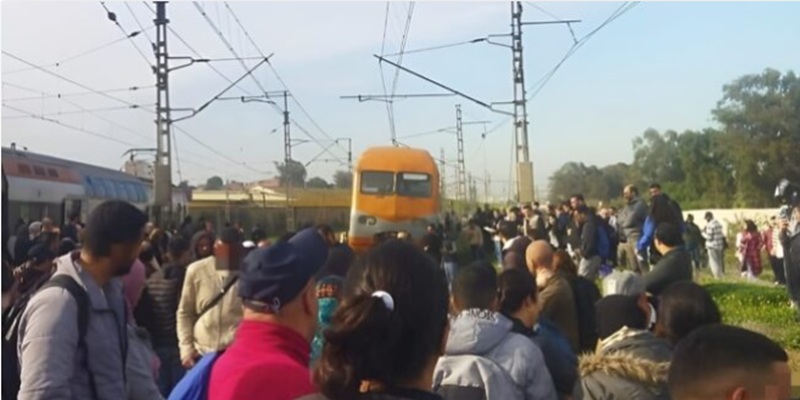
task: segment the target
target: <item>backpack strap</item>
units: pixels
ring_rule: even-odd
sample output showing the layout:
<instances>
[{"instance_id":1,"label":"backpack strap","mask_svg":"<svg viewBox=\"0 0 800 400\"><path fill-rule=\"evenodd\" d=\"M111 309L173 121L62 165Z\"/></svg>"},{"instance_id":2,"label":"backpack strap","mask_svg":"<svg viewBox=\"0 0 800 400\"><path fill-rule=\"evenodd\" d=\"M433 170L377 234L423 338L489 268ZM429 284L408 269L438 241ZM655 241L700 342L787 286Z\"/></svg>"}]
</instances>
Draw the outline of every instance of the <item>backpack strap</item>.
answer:
<instances>
[{"instance_id":1,"label":"backpack strap","mask_svg":"<svg viewBox=\"0 0 800 400\"><path fill-rule=\"evenodd\" d=\"M215 294L215 295L198 314L197 321L199 321L201 317L216 306L223 298L237 281L239 277L238 273L232 272L231 273L224 282L220 291Z\"/></svg>"},{"instance_id":2,"label":"backpack strap","mask_svg":"<svg viewBox=\"0 0 800 400\"><path fill-rule=\"evenodd\" d=\"M94 375L89 366L89 360L88 347L85 339L88 328L90 304L88 294L84 288L75 281L70 275L60 274L54 276L42 286L41 290L51 287L57 287L65 289L70 293L77 303L78 307L78 348L82 350L85 355L83 365L88 374L91 392L92 392L92 399L98 399L97 389Z\"/></svg>"}]
</instances>

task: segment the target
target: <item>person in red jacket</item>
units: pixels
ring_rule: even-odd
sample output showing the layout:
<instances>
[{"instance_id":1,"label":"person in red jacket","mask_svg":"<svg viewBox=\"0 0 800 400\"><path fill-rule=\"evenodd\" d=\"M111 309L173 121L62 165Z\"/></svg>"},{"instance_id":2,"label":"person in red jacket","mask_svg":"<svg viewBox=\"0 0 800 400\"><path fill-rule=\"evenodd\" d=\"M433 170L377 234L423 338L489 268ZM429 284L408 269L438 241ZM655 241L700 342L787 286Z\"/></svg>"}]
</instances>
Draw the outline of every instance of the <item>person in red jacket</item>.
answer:
<instances>
[{"instance_id":1,"label":"person in red jacket","mask_svg":"<svg viewBox=\"0 0 800 400\"><path fill-rule=\"evenodd\" d=\"M307 229L298 233L291 240L279 242L269 247L255 249L245 259L240 274L238 291L243 303L243 319L237 330L234 341L217 360L212 370L209 386L209 400L257 399L264 400L292 400L315 392L308 366L310 358L310 344L316 329L318 308L315 287L315 276L325 262L328 254L328 245L320 234L314 229Z\"/></svg>"}]
</instances>

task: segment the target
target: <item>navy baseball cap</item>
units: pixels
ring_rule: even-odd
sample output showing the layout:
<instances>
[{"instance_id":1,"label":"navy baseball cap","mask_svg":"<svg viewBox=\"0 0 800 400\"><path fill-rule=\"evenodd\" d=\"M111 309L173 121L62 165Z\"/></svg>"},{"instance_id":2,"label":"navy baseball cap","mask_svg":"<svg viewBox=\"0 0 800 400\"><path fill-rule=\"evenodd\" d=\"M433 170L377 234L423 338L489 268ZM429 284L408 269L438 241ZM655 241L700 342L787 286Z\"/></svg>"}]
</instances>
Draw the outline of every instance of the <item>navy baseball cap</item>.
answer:
<instances>
[{"instance_id":1,"label":"navy baseball cap","mask_svg":"<svg viewBox=\"0 0 800 400\"><path fill-rule=\"evenodd\" d=\"M32 247L28 252L27 256L27 260L35 264L37 264L48 260L52 260L56 258L56 256L50 248L43 244L37 244Z\"/></svg>"},{"instance_id":2,"label":"navy baseball cap","mask_svg":"<svg viewBox=\"0 0 800 400\"><path fill-rule=\"evenodd\" d=\"M328 255L328 245L320 234L312 227L299 232L289 240L278 242L266 248L259 248L251 251L244 260L240 273L238 289L239 295L247 305L260 309L276 312L280 309L282 305L291 302L301 291L325 263Z\"/></svg>"}]
</instances>

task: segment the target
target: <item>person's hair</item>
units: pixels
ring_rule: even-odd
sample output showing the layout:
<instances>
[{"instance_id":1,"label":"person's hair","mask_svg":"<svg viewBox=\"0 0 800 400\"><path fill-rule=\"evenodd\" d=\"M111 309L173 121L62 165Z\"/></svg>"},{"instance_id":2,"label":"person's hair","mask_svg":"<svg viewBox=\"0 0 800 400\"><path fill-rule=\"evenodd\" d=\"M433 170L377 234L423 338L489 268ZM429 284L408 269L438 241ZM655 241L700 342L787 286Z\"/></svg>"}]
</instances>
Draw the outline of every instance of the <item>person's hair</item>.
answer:
<instances>
[{"instance_id":1,"label":"person's hair","mask_svg":"<svg viewBox=\"0 0 800 400\"><path fill-rule=\"evenodd\" d=\"M142 232L147 220L147 216L133 205L124 201L116 200L109 200L97 206L88 217L85 229L83 231L83 247L96 257L106 257L110 256L112 245L129 244L137 243L142 240Z\"/></svg>"},{"instance_id":2,"label":"person's hair","mask_svg":"<svg viewBox=\"0 0 800 400\"><path fill-rule=\"evenodd\" d=\"M244 237L242 233L238 229L230 227L226 227L220 232L219 238L223 243L228 244L240 244L244 242Z\"/></svg>"},{"instance_id":3,"label":"person's hair","mask_svg":"<svg viewBox=\"0 0 800 400\"><path fill-rule=\"evenodd\" d=\"M73 222L77 220L81 217L81 213L79 211L75 211L71 213L70 212L69 217L68 216L70 222Z\"/></svg>"},{"instance_id":4,"label":"person's hair","mask_svg":"<svg viewBox=\"0 0 800 400\"><path fill-rule=\"evenodd\" d=\"M679 221L675 221L675 210L671 201L667 196L663 195L652 197L650 211L650 215L656 225L666 222L676 223Z\"/></svg>"},{"instance_id":5,"label":"person's hair","mask_svg":"<svg viewBox=\"0 0 800 400\"><path fill-rule=\"evenodd\" d=\"M391 240L369 250L349 272L342 293L342 301L324 335L325 345L313 374L315 384L323 395L331 400L353 399L358 395L361 382L365 380L376 381L391 389L419 378L426 365L441 354L448 322L448 288L444 274L425 253L410 243ZM390 310L381 298L372 295L378 291L385 291L391 295L394 305Z\"/></svg>"},{"instance_id":6,"label":"person's hair","mask_svg":"<svg viewBox=\"0 0 800 400\"><path fill-rule=\"evenodd\" d=\"M55 232L42 232L40 236L37 238L37 242L45 245L49 247L54 245L60 242L59 234Z\"/></svg>"},{"instance_id":7,"label":"person's hair","mask_svg":"<svg viewBox=\"0 0 800 400\"><path fill-rule=\"evenodd\" d=\"M518 226L514 223L510 221L504 221L506 220L500 222L499 227L499 231L502 237L510 239L519 235Z\"/></svg>"},{"instance_id":8,"label":"person's hair","mask_svg":"<svg viewBox=\"0 0 800 400\"><path fill-rule=\"evenodd\" d=\"M77 247L76 243L70 238L63 238L59 244L57 256L61 256L70 253L76 249Z\"/></svg>"},{"instance_id":9,"label":"person's hair","mask_svg":"<svg viewBox=\"0 0 800 400\"><path fill-rule=\"evenodd\" d=\"M673 354L668 376L668 386L673 399L704 398L720 397L723 393L710 393L715 389L709 383L729 374L740 374L751 382L763 380L764 376L770 374L774 363L788 363L788 355L779 345L764 335L734 326L716 324L702 327L693 331L678 344Z\"/></svg>"},{"instance_id":10,"label":"person's hair","mask_svg":"<svg viewBox=\"0 0 800 400\"><path fill-rule=\"evenodd\" d=\"M156 249L153 243L146 241L143 243L139 253L138 258L142 263L149 264L155 257L156 253Z\"/></svg>"},{"instance_id":11,"label":"person's hair","mask_svg":"<svg viewBox=\"0 0 800 400\"><path fill-rule=\"evenodd\" d=\"M251 240L256 244L261 241L266 239L267 238L267 234L265 230L261 228L254 228L251 233Z\"/></svg>"},{"instance_id":12,"label":"person's hair","mask_svg":"<svg viewBox=\"0 0 800 400\"><path fill-rule=\"evenodd\" d=\"M628 188L629 191L634 195L638 196L639 194L639 190L637 186L633 185L629 185Z\"/></svg>"},{"instance_id":13,"label":"person's hair","mask_svg":"<svg viewBox=\"0 0 800 400\"><path fill-rule=\"evenodd\" d=\"M169 242L168 247L169 256L171 257L172 261L176 261L182 257L185 253L191 250L191 241L181 235L174 235Z\"/></svg>"},{"instance_id":14,"label":"person's hair","mask_svg":"<svg viewBox=\"0 0 800 400\"><path fill-rule=\"evenodd\" d=\"M652 183L649 185L649 189L656 189L661 190L662 188L660 184L658 183Z\"/></svg>"},{"instance_id":15,"label":"person's hair","mask_svg":"<svg viewBox=\"0 0 800 400\"><path fill-rule=\"evenodd\" d=\"M518 252L514 251L508 251L503 257L503 269L523 269L527 270L526 260L524 256Z\"/></svg>"},{"instance_id":16,"label":"person's hair","mask_svg":"<svg viewBox=\"0 0 800 400\"><path fill-rule=\"evenodd\" d=\"M746 220L745 219L746 231L752 233L756 233L758 232L758 228L754 222L753 220L748 220L750 219Z\"/></svg>"},{"instance_id":17,"label":"person's hair","mask_svg":"<svg viewBox=\"0 0 800 400\"><path fill-rule=\"evenodd\" d=\"M680 228L674 224L670 223L660 223L657 227L655 233L655 239L659 241L666 246L672 248L682 245L684 243L682 234Z\"/></svg>"},{"instance_id":18,"label":"person's hair","mask_svg":"<svg viewBox=\"0 0 800 400\"><path fill-rule=\"evenodd\" d=\"M693 331L702 326L722 323L721 316L718 306L708 292L702 286L690 281L675 282L669 286L661 293L658 311L659 325L663 326L663 334L668 341L674 345Z\"/></svg>"},{"instance_id":19,"label":"person's hair","mask_svg":"<svg viewBox=\"0 0 800 400\"><path fill-rule=\"evenodd\" d=\"M578 273L578 268L574 261L567 251L563 250L559 250L554 253L553 258L553 264L555 271L567 277L577 277Z\"/></svg>"},{"instance_id":20,"label":"person's hair","mask_svg":"<svg viewBox=\"0 0 800 400\"><path fill-rule=\"evenodd\" d=\"M705 218L708 219L712 219L714 218L713 213L709 211L705 213Z\"/></svg>"},{"instance_id":21,"label":"person's hair","mask_svg":"<svg viewBox=\"0 0 800 400\"><path fill-rule=\"evenodd\" d=\"M316 225L316 229L323 237L327 237L329 235L336 237L335 236L335 234L332 228L328 225L322 224Z\"/></svg>"},{"instance_id":22,"label":"person's hair","mask_svg":"<svg viewBox=\"0 0 800 400\"><path fill-rule=\"evenodd\" d=\"M573 198L583 202L585 202L584 196L581 194L580 194L577 193L570 196L570 200L573 199Z\"/></svg>"},{"instance_id":23,"label":"person's hair","mask_svg":"<svg viewBox=\"0 0 800 400\"><path fill-rule=\"evenodd\" d=\"M576 207L575 212L576 214L583 215L591 215L596 214L596 211L592 208L589 207L585 205L581 205L581 206Z\"/></svg>"},{"instance_id":24,"label":"person's hair","mask_svg":"<svg viewBox=\"0 0 800 400\"><path fill-rule=\"evenodd\" d=\"M453 295L456 302L464 309L471 309L475 308L485 310L490 309L497 298L497 275L493 266L489 263L485 261L478 261L459 269L455 276L453 284Z\"/></svg>"},{"instance_id":25,"label":"person's hair","mask_svg":"<svg viewBox=\"0 0 800 400\"><path fill-rule=\"evenodd\" d=\"M501 313L508 316L518 311L523 305L525 300L530 298L535 301L537 297L537 288L534 278L528 270L523 268L514 268L503 271L498 278L498 289L500 309Z\"/></svg>"},{"instance_id":26,"label":"person's hair","mask_svg":"<svg viewBox=\"0 0 800 400\"><path fill-rule=\"evenodd\" d=\"M606 339L624 327L626 327L637 330L643 330L647 328L648 324L647 317L642 309L639 308L636 297L619 294L614 294L605 296L595 303L595 309L597 332L600 339Z\"/></svg>"},{"instance_id":27,"label":"person's hair","mask_svg":"<svg viewBox=\"0 0 800 400\"><path fill-rule=\"evenodd\" d=\"M694 221L694 217L693 214L689 213L688 215L687 213L687 220L690 221Z\"/></svg>"}]
</instances>

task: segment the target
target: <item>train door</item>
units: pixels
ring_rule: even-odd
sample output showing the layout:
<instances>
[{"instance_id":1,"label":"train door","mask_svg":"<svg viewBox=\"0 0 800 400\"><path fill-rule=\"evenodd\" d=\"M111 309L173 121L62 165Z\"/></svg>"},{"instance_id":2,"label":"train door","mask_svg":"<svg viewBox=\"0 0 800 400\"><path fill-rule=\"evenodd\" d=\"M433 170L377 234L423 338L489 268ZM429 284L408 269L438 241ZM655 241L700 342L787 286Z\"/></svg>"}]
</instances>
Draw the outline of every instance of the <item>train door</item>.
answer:
<instances>
[{"instance_id":1,"label":"train door","mask_svg":"<svg viewBox=\"0 0 800 400\"><path fill-rule=\"evenodd\" d=\"M61 226L69 222L69 217L75 212L79 213L81 217L81 221L86 221L88 217L88 212L87 201L85 198L70 196L64 199L61 206L62 216Z\"/></svg>"}]
</instances>

